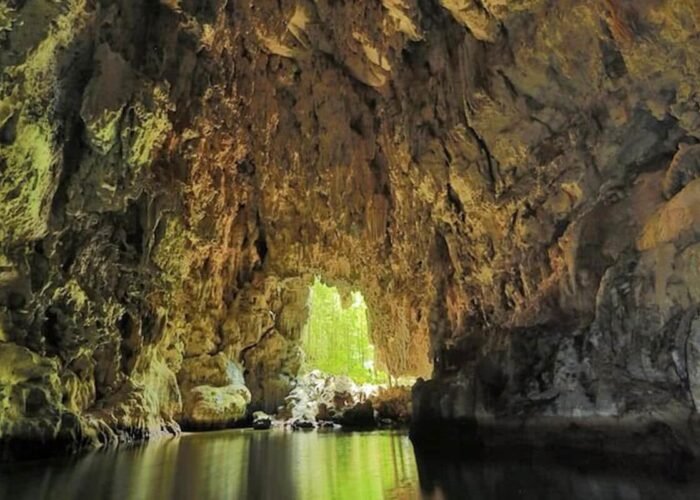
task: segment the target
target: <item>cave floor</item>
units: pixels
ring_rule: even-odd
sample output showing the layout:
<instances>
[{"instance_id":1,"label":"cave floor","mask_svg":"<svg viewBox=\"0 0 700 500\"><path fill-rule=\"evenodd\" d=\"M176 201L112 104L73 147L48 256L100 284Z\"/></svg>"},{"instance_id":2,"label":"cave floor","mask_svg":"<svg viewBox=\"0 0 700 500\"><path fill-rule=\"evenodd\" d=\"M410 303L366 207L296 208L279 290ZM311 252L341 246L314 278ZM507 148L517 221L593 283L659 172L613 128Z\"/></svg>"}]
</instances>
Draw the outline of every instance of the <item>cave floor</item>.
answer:
<instances>
[{"instance_id":1,"label":"cave floor","mask_svg":"<svg viewBox=\"0 0 700 500\"><path fill-rule=\"evenodd\" d=\"M675 481L607 468L582 469L562 466L550 461L514 460L465 461L433 455L416 454L406 433L394 431L357 432L328 431L289 432L281 431L226 430L217 432L186 434L176 438L158 440L146 445L92 453L77 457L0 465L0 499L154 499L168 498L195 499L243 498L258 499L409 499L415 498L526 499L677 499L700 498L700 480Z\"/></svg>"}]
</instances>

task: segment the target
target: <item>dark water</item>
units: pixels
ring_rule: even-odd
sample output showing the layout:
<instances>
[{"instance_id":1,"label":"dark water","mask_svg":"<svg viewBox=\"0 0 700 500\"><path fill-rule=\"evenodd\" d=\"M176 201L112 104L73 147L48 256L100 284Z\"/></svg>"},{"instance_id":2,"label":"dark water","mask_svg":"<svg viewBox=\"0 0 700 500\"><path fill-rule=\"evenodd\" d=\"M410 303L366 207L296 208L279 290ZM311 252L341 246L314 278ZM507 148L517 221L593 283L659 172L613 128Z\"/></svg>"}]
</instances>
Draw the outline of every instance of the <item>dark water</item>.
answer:
<instances>
[{"instance_id":1,"label":"dark water","mask_svg":"<svg viewBox=\"0 0 700 500\"><path fill-rule=\"evenodd\" d=\"M450 498L471 499L581 500L602 499L638 500L645 499L700 499L700 485L696 483L675 483L643 476L583 472L550 464L538 465L514 462L468 463L430 458L417 459L406 434L390 432L360 433L328 433L236 430L212 433L187 435L174 439L158 441L142 447L94 453L78 458L0 466L0 498L13 500L64 499L289 499L410 499L419 498L446 499Z\"/></svg>"}]
</instances>

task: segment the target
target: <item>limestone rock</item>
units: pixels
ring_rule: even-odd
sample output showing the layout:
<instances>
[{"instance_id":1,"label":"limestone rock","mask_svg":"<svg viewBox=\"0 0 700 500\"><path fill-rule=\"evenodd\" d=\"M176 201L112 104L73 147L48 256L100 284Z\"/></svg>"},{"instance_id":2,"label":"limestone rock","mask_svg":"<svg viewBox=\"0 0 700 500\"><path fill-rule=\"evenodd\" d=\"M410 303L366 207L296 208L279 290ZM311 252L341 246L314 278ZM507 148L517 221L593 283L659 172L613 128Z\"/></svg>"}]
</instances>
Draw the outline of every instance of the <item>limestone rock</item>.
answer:
<instances>
[{"instance_id":1,"label":"limestone rock","mask_svg":"<svg viewBox=\"0 0 700 500\"><path fill-rule=\"evenodd\" d=\"M0 5L0 324L2 439L22 434L80 445L145 438L156 433L177 431L177 421L222 422L242 416L250 390L250 410L277 411L298 382L308 287L316 275L345 291L360 290L366 300L378 364L390 374L430 377L414 389L412 421L466 430L501 425L607 422L665 436L684 436L697 416L694 331L698 302L699 183L697 161L700 120L699 3L668 0L613 1L475 0L343 2L301 0L273 2L206 1L106 2L33 0Z\"/></svg>"},{"instance_id":2,"label":"limestone rock","mask_svg":"<svg viewBox=\"0 0 700 500\"><path fill-rule=\"evenodd\" d=\"M108 45L104 44L97 48L95 64L98 69L99 73L91 79L86 89L81 109L81 117L85 124L90 145L103 154L107 154L119 139L119 122L132 90L132 80L131 69L120 55L111 51Z\"/></svg>"},{"instance_id":3,"label":"limestone rock","mask_svg":"<svg viewBox=\"0 0 700 500\"><path fill-rule=\"evenodd\" d=\"M245 386L237 385L229 385L224 387L198 386L190 390L184 401L184 411L187 416L187 423L193 427L213 428L226 426L234 423L245 415L247 406L250 401L250 393Z\"/></svg>"},{"instance_id":4,"label":"limestone rock","mask_svg":"<svg viewBox=\"0 0 700 500\"><path fill-rule=\"evenodd\" d=\"M0 380L2 415L0 422L0 436L4 437L15 433L19 434L25 432L22 427L27 426L26 432L31 432L31 427L35 421L37 425L53 425L58 416L55 409L59 408L62 394L56 363L40 356L26 348L12 343L0 343Z\"/></svg>"},{"instance_id":5,"label":"limestone rock","mask_svg":"<svg viewBox=\"0 0 700 500\"><path fill-rule=\"evenodd\" d=\"M669 166L664 178L664 194L667 198L671 198L691 181L700 175L700 145L692 145L680 144L679 149Z\"/></svg>"},{"instance_id":6,"label":"limestone rock","mask_svg":"<svg viewBox=\"0 0 700 500\"><path fill-rule=\"evenodd\" d=\"M476 38L483 41L494 42L498 35L498 23L484 7L481 1L474 0L441 0L441 5L445 8L450 11L457 21L465 25L472 33Z\"/></svg>"}]
</instances>

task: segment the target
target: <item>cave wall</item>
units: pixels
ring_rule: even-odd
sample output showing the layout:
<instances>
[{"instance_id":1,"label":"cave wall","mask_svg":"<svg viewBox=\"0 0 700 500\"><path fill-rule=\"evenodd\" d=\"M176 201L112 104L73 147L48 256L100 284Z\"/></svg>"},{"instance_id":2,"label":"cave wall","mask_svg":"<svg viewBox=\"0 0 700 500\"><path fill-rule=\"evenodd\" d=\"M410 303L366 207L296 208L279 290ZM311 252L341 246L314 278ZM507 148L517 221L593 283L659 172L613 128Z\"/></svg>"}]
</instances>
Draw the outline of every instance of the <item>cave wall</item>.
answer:
<instances>
[{"instance_id":1,"label":"cave wall","mask_svg":"<svg viewBox=\"0 0 700 500\"><path fill-rule=\"evenodd\" d=\"M314 275L363 293L370 309L371 334L382 361L393 374L433 375L416 389L417 412L428 420L493 419L536 414L574 418L651 415L663 421L695 415L700 383L698 324L698 179L700 116L697 96L700 7L684 0L384 0L377 2L329 0L236 1L10 0L0 5L0 403L0 439L45 439L71 443L104 442L170 432L195 413L211 418L206 398L225 393L231 412L215 418L234 418L249 401L269 409L286 389L298 365L298 334L305 318L305 288Z\"/></svg>"}]
</instances>

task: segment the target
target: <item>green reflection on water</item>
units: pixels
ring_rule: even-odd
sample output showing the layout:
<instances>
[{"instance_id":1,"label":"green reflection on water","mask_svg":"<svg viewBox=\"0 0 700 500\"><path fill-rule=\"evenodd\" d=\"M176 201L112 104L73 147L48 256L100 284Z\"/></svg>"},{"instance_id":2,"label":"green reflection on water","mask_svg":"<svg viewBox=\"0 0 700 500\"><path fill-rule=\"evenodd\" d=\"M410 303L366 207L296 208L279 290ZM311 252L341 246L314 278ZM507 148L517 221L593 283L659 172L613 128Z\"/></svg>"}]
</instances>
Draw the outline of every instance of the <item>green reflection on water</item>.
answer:
<instances>
[{"instance_id":1,"label":"green reflection on water","mask_svg":"<svg viewBox=\"0 0 700 500\"><path fill-rule=\"evenodd\" d=\"M351 434L339 439L332 435L316 434L306 439L294 440L288 450L295 463L293 478L295 490L298 498L323 498L346 499L381 498L401 499L408 498L418 498L415 461L412 450L405 436L393 434L374 437L374 434Z\"/></svg>"},{"instance_id":2,"label":"green reflection on water","mask_svg":"<svg viewBox=\"0 0 700 500\"><path fill-rule=\"evenodd\" d=\"M700 498L700 481L690 475L687 483L669 482L652 475L638 475L606 468L589 470L561 467L550 461L539 463L518 458L502 461L456 461L447 457L421 455L415 460L410 442L404 434L389 432L361 433L287 433L277 430L257 432L241 430L189 435L176 439L159 441L143 447L91 454L79 458L17 464L0 464L0 500L65 500L116 499L143 500L178 499L335 500L414 499L423 494L426 499L517 500L639 500L651 499L680 500Z\"/></svg>"},{"instance_id":3,"label":"green reflection on water","mask_svg":"<svg viewBox=\"0 0 700 500\"><path fill-rule=\"evenodd\" d=\"M415 460L410 442L405 434L385 432L355 434L336 432L327 433L237 430L211 433L186 435L176 439L158 441L142 447L90 454L79 458L20 464L0 469L0 499L53 499L64 500L99 498L104 499L230 499L411 499L420 497Z\"/></svg>"}]
</instances>

